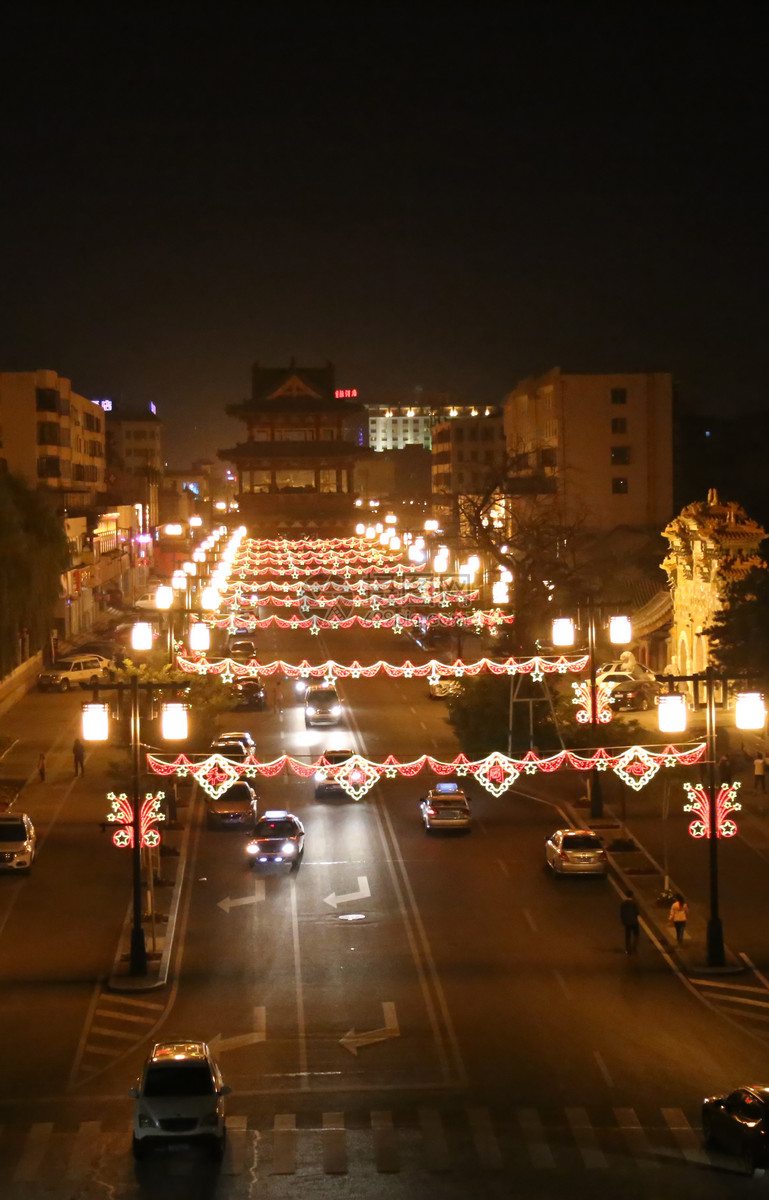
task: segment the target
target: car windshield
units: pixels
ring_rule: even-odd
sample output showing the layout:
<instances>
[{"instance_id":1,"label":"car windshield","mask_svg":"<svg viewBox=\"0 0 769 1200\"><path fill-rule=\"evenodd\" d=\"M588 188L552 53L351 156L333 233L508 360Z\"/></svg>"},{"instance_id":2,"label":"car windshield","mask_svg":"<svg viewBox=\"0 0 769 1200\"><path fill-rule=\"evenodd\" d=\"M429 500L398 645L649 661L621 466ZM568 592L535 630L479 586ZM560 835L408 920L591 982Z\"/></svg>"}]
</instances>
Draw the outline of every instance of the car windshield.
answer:
<instances>
[{"instance_id":1,"label":"car windshield","mask_svg":"<svg viewBox=\"0 0 769 1200\"><path fill-rule=\"evenodd\" d=\"M189 1065L181 1064L151 1066L147 1069L143 1091L144 1097L188 1097L213 1095L215 1090L211 1073L207 1065L197 1063Z\"/></svg>"},{"instance_id":2,"label":"car windshield","mask_svg":"<svg viewBox=\"0 0 769 1200\"><path fill-rule=\"evenodd\" d=\"M247 785L239 784L228 789L221 798L222 801L230 803L233 802L243 802L250 803L251 799L251 794Z\"/></svg>"},{"instance_id":3,"label":"car windshield","mask_svg":"<svg viewBox=\"0 0 769 1200\"><path fill-rule=\"evenodd\" d=\"M336 703L338 699L336 691L332 689L313 689L308 694L307 698L309 703Z\"/></svg>"},{"instance_id":4,"label":"car windshield","mask_svg":"<svg viewBox=\"0 0 769 1200\"><path fill-rule=\"evenodd\" d=\"M70 671L74 669L74 663L70 660L61 660L55 664L53 669L59 671Z\"/></svg>"},{"instance_id":5,"label":"car windshield","mask_svg":"<svg viewBox=\"0 0 769 1200\"><path fill-rule=\"evenodd\" d=\"M23 822L5 822L0 825L0 841L10 842L23 841L26 839L26 830Z\"/></svg>"},{"instance_id":6,"label":"car windshield","mask_svg":"<svg viewBox=\"0 0 769 1200\"><path fill-rule=\"evenodd\" d=\"M259 838L289 838L295 836L297 830L293 821L285 819L268 821L260 820L256 826L256 836Z\"/></svg>"},{"instance_id":7,"label":"car windshield","mask_svg":"<svg viewBox=\"0 0 769 1200\"><path fill-rule=\"evenodd\" d=\"M591 835L586 834L582 835L571 835L564 837L563 842L564 848L570 850L596 850L601 848L598 839Z\"/></svg>"},{"instance_id":8,"label":"car windshield","mask_svg":"<svg viewBox=\"0 0 769 1200\"><path fill-rule=\"evenodd\" d=\"M338 752L330 751L326 751L323 756L330 765L338 765L347 760L354 753L351 751L344 751Z\"/></svg>"}]
</instances>

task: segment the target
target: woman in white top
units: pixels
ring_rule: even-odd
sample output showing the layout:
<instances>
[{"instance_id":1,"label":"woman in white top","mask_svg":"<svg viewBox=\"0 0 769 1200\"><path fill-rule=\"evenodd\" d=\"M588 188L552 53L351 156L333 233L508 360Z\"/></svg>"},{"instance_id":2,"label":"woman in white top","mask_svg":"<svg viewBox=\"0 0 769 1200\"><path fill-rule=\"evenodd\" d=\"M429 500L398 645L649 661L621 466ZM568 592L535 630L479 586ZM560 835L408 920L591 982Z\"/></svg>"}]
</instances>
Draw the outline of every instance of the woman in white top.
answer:
<instances>
[{"instance_id":1,"label":"woman in white top","mask_svg":"<svg viewBox=\"0 0 769 1200\"><path fill-rule=\"evenodd\" d=\"M674 926L678 944L683 943L688 916L688 907L682 894L677 893L670 909L669 920Z\"/></svg>"}]
</instances>

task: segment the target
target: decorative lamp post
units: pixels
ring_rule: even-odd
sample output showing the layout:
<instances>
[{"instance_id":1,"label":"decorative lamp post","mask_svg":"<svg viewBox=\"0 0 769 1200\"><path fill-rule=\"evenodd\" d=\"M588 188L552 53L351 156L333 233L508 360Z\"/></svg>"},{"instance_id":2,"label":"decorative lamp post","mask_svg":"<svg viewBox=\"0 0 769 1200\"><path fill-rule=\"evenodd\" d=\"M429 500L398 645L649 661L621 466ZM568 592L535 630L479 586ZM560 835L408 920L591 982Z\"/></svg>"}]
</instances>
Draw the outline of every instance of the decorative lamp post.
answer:
<instances>
[{"instance_id":1,"label":"decorative lamp post","mask_svg":"<svg viewBox=\"0 0 769 1200\"><path fill-rule=\"evenodd\" d=\"M152 649L153 635L152 625L147 622L137 622L132 626L131 637L132 648L139 651L147 651Z\"/></svg>"}]
</instances>

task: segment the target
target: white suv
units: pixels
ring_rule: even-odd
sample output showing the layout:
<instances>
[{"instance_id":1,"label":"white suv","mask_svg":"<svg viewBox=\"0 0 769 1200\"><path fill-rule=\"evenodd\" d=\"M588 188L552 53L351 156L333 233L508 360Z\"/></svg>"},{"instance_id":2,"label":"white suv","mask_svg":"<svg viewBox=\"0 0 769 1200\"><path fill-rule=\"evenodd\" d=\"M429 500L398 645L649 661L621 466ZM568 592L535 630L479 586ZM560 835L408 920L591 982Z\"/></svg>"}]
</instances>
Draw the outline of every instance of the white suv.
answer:
<instances>
[{"instance_id":1,"label":"white suv","mask_svg":"<svg viewBox=\"0 0 769 1200\"><path fill-rule=\"evenodd\" d=\"M231 1088L223 1084L221 1073L206 1044L202 1042L179 1041L156 1044L144 1065L141 1077L129 1093L135 1100L132 1150L135 1158L142 1158L153 1145L176 1143L206 1143L218 1158L223 1154L226 1134L223 1098L231 1092Z\"/></svg>"},{"instance_id":2,"label":"white suv","mask_svg":"<svg viewBox=\"0 0 769 1200\"><path fill-rule=\"evenodd\" d=\"M38 675L37 685L40 690L56 689L64 692L74 685L94 686L106 679L113 664L109 658L96 654L89 655L73 655L57 662L52 666Z\"/></svg>"},{"instance_id":3,"label":"white suv","mask_svg":"<svg viewBox=\"0 0 769 1200\"><path fill-rule=\"evenodd\" d=\"M36 852L36 835L32 821L26 813L9 813L0 814L0 870L19 871L28 875Z\"/></svg>"}]
</instances>

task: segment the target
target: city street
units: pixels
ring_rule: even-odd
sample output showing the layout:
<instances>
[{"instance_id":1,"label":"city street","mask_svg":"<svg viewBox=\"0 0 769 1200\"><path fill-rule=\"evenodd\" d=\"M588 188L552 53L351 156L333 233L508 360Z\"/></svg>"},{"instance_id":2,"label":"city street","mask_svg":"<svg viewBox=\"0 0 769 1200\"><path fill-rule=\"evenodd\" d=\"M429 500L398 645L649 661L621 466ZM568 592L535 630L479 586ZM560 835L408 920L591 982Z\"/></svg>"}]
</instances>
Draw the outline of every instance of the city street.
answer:
<instances>
[{"instance_id":1,"label":"city street","mask_svg":"<svg viewBox=\"0 0 769 1200\"><path fill-rule=\"evenodd\" d=\"M187 827L185 884L176 925L171 981L165 989L119 997L105 991L130 897L130 861L100 828L113 778L109 748L89 752L84 780L73 777L71 749L82 697L31 694L0 720L0 731L11 739L2 773L32 776L18 804L31 813L42 844L29 879L0 878L0 974L5 1004L4 1088L0 1110L0 1184L4 1196L301 1196L420 1197L595 1195L716 1197L761 1186L740 1162L704 1152L698 1124L702 1096L767 1078L767 1045L693 996L645 936L637 958L624 956L617 889L611 878L554 879L544 869L544 840L569 819L560 806L576 795L574 778L527 779L498 799L468 781L475 826L468 835L425 835L417 808L433 777L387 779L358 803L344 796L314 800L313 783L290 774L256 780L261 808L287 808L305 822L306 848L301 868L249 866L243 833L205 828L205 796L197 789L183 817ZM458 752L444 703L429 700L425 680L381 677L340 682L345 719L339 728L305 730L301 704L286 684L284 712L229 713L222 727L250 729L263 760L285 753L312 761L323 749L351 748L378 760L390 753L405 761L426 752L445 759ZM153 1040L207 1039L230 1085L228 1150L220 1169L190 1150L162 1153L136 1168L130 1154L131 1085ZM328 633L326 639L269 630L257 640L260 659L399 661L422 653L390 634ZM725 934L748 929L753 888L763 889L764 860L747 837L724 863ZM701 847L685 840L686 817L671 807L671 837L694 902L706 896ZM653 842L661 823L642 815L643 792L629 806ZM43 744L48 752L48 779L41 784L33 770ZM768 955L755 928L749 949L760 966Z\"/></svg>"}]
</instances>

